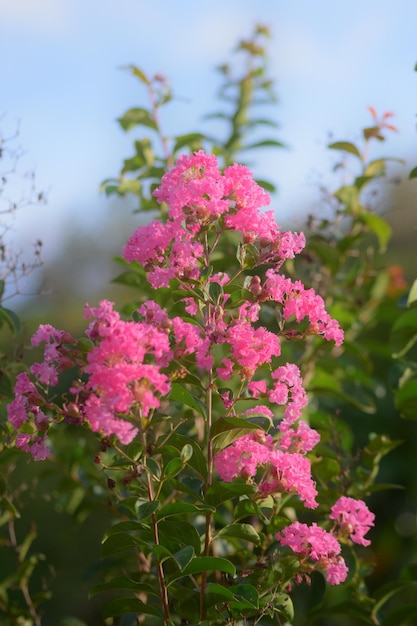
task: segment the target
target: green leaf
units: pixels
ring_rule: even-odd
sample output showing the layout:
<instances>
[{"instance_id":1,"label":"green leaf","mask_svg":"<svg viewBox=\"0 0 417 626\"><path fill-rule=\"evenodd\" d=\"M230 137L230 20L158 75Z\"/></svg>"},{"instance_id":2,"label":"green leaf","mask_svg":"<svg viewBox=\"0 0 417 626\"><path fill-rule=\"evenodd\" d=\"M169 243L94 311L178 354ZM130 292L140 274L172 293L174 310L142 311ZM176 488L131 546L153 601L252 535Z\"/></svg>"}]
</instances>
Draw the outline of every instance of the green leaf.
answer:
<instances>
[{"instance_id":1,"label":"green leaf","mask_svg":"<svg viewBox=\"0 0 417 626\"><path fill-rule=\"evenodd\" d=\"M403 314L393 325L390 338L390 347L394 358L401 358L409 352L412 347L417 343L417 309L410 309Z\"/></svg>"},{"instance_id":2,"label":"green leaf","mask_svg":"<svg viewBox=\"0 0 417 626\"><path fill-rule=\"evenodd\" d=\"M184 465L181 459L177 457L178 458L173 458L169 461L164 469L164 478L174 477L179 473L180 473L184 466Z\"/></svg>"},{"instance_id":3,"label":"green leaf","mask_svg":"<svg viewBox=\"0 0 417 626\"><path fill-rule=\"evenodd\" d=\"M179 402L186 405L195 410L204 418L206 418L206 408L203 402L198 398L193 395L189 392L181 385L177 383L173 383L171 389L169 396L168 395L169 399Z\"/></svg>"},{"instance_id":4,"label":"green leaf","mask_svg":"<svg viewBox=\"0 0 417 626\"><path fill-rule=\"evenodd\" d=\"M256 530L251 524L241 523L233 523L225 526L218 531L213 538L213 540L220 538L235 538L240 539L259 545L260 541L260 537Z\"/></svg>"},{"instance_id":5,"label":"green leaf","mask_svg":"<svg viewBox=\"0 0 417 626\"><path fill-rule=\"evenodd\" d=\"M407 305L408 307L412 305L413 303L417 301L417 278L413 283L409 292L407 300Z\"/></svg>"},{"instance_id":6,"label":"green leaf","mask_svg":"<svg viewBox=\"0 0 417 626\"><path fill-rule=\"evenodd\" d=\"M206 498L207 503L213 506L216 506L221 503L243 495L250 495L256 492L256 486L247 484L244 482L240 482L236 481L229 483L219 481L214 483L207 491Z\"/></svg>"},{"instance_id":7,"label":"green leaf","mask_svg":"<svg viewBox=\"0 0 417 626\"><path fill-rule=\"evenodd\" d=\"M158 500L155 500L150 502L146 502L138 506L137 511L138 520L144 520L150 517L154 512L158 510L160 504Z\"/></svg>"},{"instance_id":8,"label":"green leaf","mask_svg":"<svg viewBox=\"0 0 417 626\"><path fill-rule=\"evenodd\" d=\"M3 323L7 324L12 332L17 333L21 330L21 325L19 317L11 310L0 306L0 328Z\"/></svg>"},{"instance_id":9,"label":"green leaf","mask_svg":"<svg viewBox=\"0 0 417 626\"><path fill-rule=\"evenodd\" d=\"M193 454L193 448L191 444L187 443L183 447L181 451L180 457L183 463L186 463L192 458Z\"/></svg>"},{"instance_id":10,"label":"green leaf","mask_svg":"<svg viewBox=\"0 0 417 626\"><path fill-rule=\"evenodd\" d=\"M194 550L192 546L186 546L173 554L172 556L178 565L179 569L182 570L188 565L195 556Z\"/></svg>"},{"instance_id":11,"label":"green leaf","mask_svg":"<svg viewBox=\"0 0 417 626\"><path fill-rule=\"evenodd\" d=\"M144 614L157 616L162 618L163 616L162 612L148 603L145 603L136 598L118 598L107 602L103 610L103 614L105 618L121 615L133 614L140 615Z\"/></svg>"},{"instance_id":12,"label":"green leaf","mask_svg":"<svg viewBox=\"0 0 417 626\"><path fill-rule=\"evenodd\" d=\"M186 146L192 149L196 149L201 146L201 143L205 140L205 135L198 133L188 133L190 134L180 135L175 137L175 143L173 147L173 155L179 150L185 146Z\"/></svg>"},{"instance_id":13,"label":"green leaf","mask_svg":"<svg viewBox=\"0 0 417 626\"><path fill-rule=\"evenodd\" d=\"M213 425L210 433L213 443L213 449L216 454L218 452L232 443L237 439L260 428L259 423L239 418L219 418Z\"/></svg>"},{"instance_id":14,"label":"green leaf","mask_svg":"<svg viewBox=\"0 0 417 626\"><path fill-rule=\"evenodd\" d=\"M411 589L411 585L416 581L402 580L398 580L384 585L377 590L375 594L376 603L375 603L371 614L373 618L377 618L380 610L392 597L398 593L403 591L409 588ZM397 623L397 624L401 623L401 619L399 622L394 622L393 624ZM417 609L416 605L414 603L414 609Z\"/></svg>"},{"instance_id":15,"label":"green leaf","mask_svg":"<svg viewBox=\"0 0 417 626\"><path fill-rule=\"evenodd\" d=\"M143 289L144 283L145 277L144 279L144 274L139 273L135 270L127 270L112 280L113 283L120 284L131 287L139 288Z\"/></svg>"},{"instance_id":16,"label":"green leaf","mask_svg":"<svg viewBox=\"0 0 417 626\"><path fill-rule=\"evenodd\" d=\"M409 175L409 179L417 178L417 167L416 167L412 169Z\"/></svg>"},{"instance_id":17,"label":"green leaf","mask_svg":"<svg viewBox=\"0 0 417 626\"><path fill-rule=\"evenodd\" d=\"M132 193L132 194L140 196L142 189L142 184L140 180L136 179L127 179L121 181L116 191L122 196L128 193Z\"/></svg>"},{"instance_id":18,"label":"green leaf","mask_svg":"<svg viewBox=\"0 0 417 626\"><path fill-rule=\"evenodd\" d=\"M181 573L170 577L168 586L183 576L198 574L203 572L218 571L226 573L234 577L236 574L235 566L231 562L224 558L220 557L202 556L204 557L196 557L190 561L190 563L185 567Z\"/></svg>"},{"instance_id":19,"label":"green leaf","mask_svg":"<svg viewBox=\"0 0 417 626\"><path fill-rule=\"evenodd\" d=\"M201 553L201 539L199 533L193 525L181 519L181 520L162 519L158 521L158 528L160 532L160 540L161 544L169 548L172 553L186 546L192 546L196 555Z\"/></svg>"},{"instance_id":20,"label":"green leaf","mask_svg":"<svg viewBox=\"0 0 417 626\"><path fill-rule=\"evenodd\" d=\"M360 217L361 221L367 225L374 234L378 237L379 247L381 252L385 251L387 244L391 237L392 229L388 222L382 218L378 215L371 213L363 213Z\"/></svg>"},{"instance_id":21,"label":"green leaf","mask_svg":"<svg viewBox=\"0 0 417 626\"><path fill-rule=\"evenodd\" d=\"M230 587L230 591L235 595L236 600L240 603L247 603L254 608L258 608L259 604L259 595L257 589L253 585L247 584L238 584Z\"/></svg>"},{"instance_id":22,"label":"green leaf","mask_svg":"<svg viewBox=\"0 0 417 626\"><path fill-rule=\"evenodd\" d=\"M254 181L265 190L270 193L275 193L277 189L275 185L270 182L263 179L258 179L258 178Z\"/></svg>"},{"instance_id":23,"label":"green leaf","mask_svg":"<svg viewBox=\"0 0 417 626\"><path fill-rule=\"evenodd\" d=\"M125 131L127 131L134 127L138 125L142 125L157 130L157 126L149 111L145 109L141 108L132 108L125 113L122 117L117 120Z\"/></svg>"},{"instance_id":24,"label":"green leaf","mask_svg":"<svg viewBox=\"0 0 417 626\"><path fill-rule=\"evenodd\" d=\"M157 514L157 519L160 520L168 517L185 514L199 514L207 512L213 512L215 511L214 507L207 505L195 505L190 503L182 502L178 502L176 503L171 503L163 507Z\"/></svg>"},{"instance_id":25,"label":"green leaf","mask_svg":"<svg viewBox=\"0 0 417 626\"><path fill-rule=\"evenodd\" d=\"M359 203L359 194L358 189L353 185L348 186L343 186L333 194L346 208L349 213L358 214L360 206Z\"/></svg>"},{"instance_id":26,"label":"green leaf","mask_svg":"<svg viewBox=\"0 0 417 626\"><path fill-rule=\"evenodd\" d=\"M151 142L149 138L146 137L141 139L134 142L134 145L137 153L137 157L142 160L142 161L149 169L145 172L141 174L141 178L145 175L147 178L152 176L152 172L156 169L158 171L157 178L161 178L161 168L153 168L155 161L155 156L153 151Z\"/></svg>"},{"instance_id":27,"label":"green leaf","mask_svg":"<svg viewBox=\"0 0 417 626\"><path fill-rule=\"evenodd\" d=\"M395 406L401 413L403 418L417 420L417 380L409 380L400 388L395 397Z\"/></svg>"},{"instance_id":28,"label":"green leaf","mask_svg":"<svg viewBox=\"0 0 417 626\"><path fill-rule=\"evenodd\" d=\"M191 446L193 450L193 454L188 460L188 465L194 469L204 480L207 475L207 461L198 443L193 440L191 440L186 436L175 433L168 439L168 444L174 447L179 451L182 451L185 446Z\"/></svg>"},{"instance_id":29,"label":"green leaf","mask_svg":"<svg viewBox=\"0 0 417 626\"><path fill-rule=\"evenodd\" d=\"M261 147L278 147L282 148L286 147L285 144L279 141L270 139L266 139L266 140L257 141L257 142L244 146L239 150L242 151L250 150Z\"/></svg>"},{"instance_id":30,"label":"green leaf","mask_svg":"<svg viewBox=\"0 0 417 626\"><path fill-rule=\"evenodd\" d=\"M220 602L228 602L234 600L235 596L231 590L219 584L215 583L212 583L207 586L207 606L211 606Z\"/></svg>"},{"instance_id":31,"label":"green leaf","mask_svg":"<svg viewBox=\"0 0 417 626\"><path fill-rule=\"evenodd\" d=\"M328 145L328 148L331 149L338 150L350 153L356 156L360 159L362 160L362 158L360 152L356 146L353 143L345 141L339 141Z\"/></svg>"},{"instance_id":32,"label":"green leaf","mask_svg":"<svg viewBox=\"0 0 417 626\"><path fill-rule=\"evenodd\" d=\"M120 533L109 536L105 541L102 546L102 556L105 557L110 556L118 552L128 550L132 550L132 548L137 548L140 544L137 538L125 533Z\"/></svg>"},{"instance_id":33,"label":"green leaf","mask_svg":"<svg viewBox=\"0 0 417 626\"><path fill-rule=\"evenodd\" d=\"M154 587L150 584L137 582L125 576L123 577L116 577L106 582L95 585L89 592L89 598L94 595L103 591L130 590L134 591L138 593L141 592L157 596L157 593Z\"/></svg>"},{"instance_id":34,"label":"green leaf","mask_svg":"<svg viewBox=\"0 0 417 626\"><path fill-rule=\"evenodd\" d=\"M382 158L370 162L365 168L363 173L365 177L373 178L381 175L385 173L386 167L386 160Z\"/></svg>"},{"instance_id":35,"label":"green leaf","mask_svg":"<svg viewBox=\"0 0 417 626\"><path fill-rule=\"evenodd\" d=\"M141 69L134 65L130 65L123 69L127 69L130 70L132 74L136 77L143 83L147 86L149 86L150 82L148 78L144 72Z\"/></svg>"}]
</instances>

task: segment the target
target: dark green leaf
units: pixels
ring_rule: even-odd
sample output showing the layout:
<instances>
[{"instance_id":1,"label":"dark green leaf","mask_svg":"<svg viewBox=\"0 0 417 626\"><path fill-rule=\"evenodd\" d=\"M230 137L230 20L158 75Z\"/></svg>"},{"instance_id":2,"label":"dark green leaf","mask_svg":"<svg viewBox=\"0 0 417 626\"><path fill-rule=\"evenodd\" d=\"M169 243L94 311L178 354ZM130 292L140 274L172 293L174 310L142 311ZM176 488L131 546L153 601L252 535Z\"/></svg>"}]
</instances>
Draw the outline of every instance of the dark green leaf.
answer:
<instances>
[{"instance_id":1,"label":"dark green leaf","mask_svg":"<svg viewBox=\"0 0 417 626\"><path fill-rule=\"evenodd\" d=\"M409 175L409 178L412 179L417 177L417 167L416 167L412 169Z\"/></svg>"},{"instance_id":2,"label":"dark green leaf","mask_svg":"<svg viewBox=\"0 0 417 626\"><path fill-rule=\"evenodd\" d=\"M150 502L146 502L142 504L137 507L137 512L138 520L144 520L150 517L154 512L158 510L160 504L158 500L155 500Z\"/></svg>"},{"instance_id":3,"label":"dark green leaf","mask_svg":"<svg viewBox=\"0 0 417 626\"><path fill-rule=\"evenodd\" d=\"M180 452L184 446L192 445L193 453L192 457L188 461L188 465L192 467L204 480L207 474L207 461L198 443L193 440L191 440L186 436L175 433L168 440L169 444L175 447Z\"/></svg>"},{"instance_id":4,"label":"dark green leaf","mask_svg":"<svg viewBox=\"0 0 417 626\"><path fill-rule=\"evenodd\" d=\"M260 543L260 539L259 535L255 529L251 524L241 523L233 523L225 526L219 530L213 538L213 539L230 537L245 540L243 541L248 541L257 545Z\"/></svg>"},{"instance_id":5,"label":"dark green leaf","mask_svg":"<svg viewBox=\"0 0 417 626\"><path fill-rule=\"evenodd\" d=\"M102 546L102 556L105 557L112 555L118 552L128 550L132 550L132 548L137 548L140 544L137 538L125 533L120 533L109 536L105 541Z\"/></svg>"},{"instance_id":6,"label":"dark green leaf","mask_svg":"<svg viewBox=\"0 0 417 626\"><path fill-rule=\"evenodd\" d=\"M408 381L400 388L395 397L395 403L396 407L401 413L403 418L417 420L417 379Z\"/></svg>"},{"instance_id":7,"label":"dark green leaf","mask_svg":"<svg viewBox=\"0 0 417 626\"><path fill-rule=\"evenodd\" d=\"M214 507L206 505L195 505L190 503L183 502L171 503L161 508L157 515L158 521L167 517L185 514L199 514L204 513L208 511L214 512L215 511Z\"/></svg>"},{"instance_id":8,"label":"dark green leaf","mask_svg":"<svg viewBox=\"0 0 417 626\"><path fill-rule=\"evenodd\" d=\"M213 425L211 431L211 436L213 443L213 448L216 453L229 445L239 438L256 430L259 430L259 424L240 418L219 418Z\"/></svg>"},{"instance_id":9,"label":"dark green leaf","mask_svg":"<svg viewBox=\"0 0 417 626\"><path fill-rule=\"evenodd\" d=\"M125 577L117 577L106 582L95 585L89 592L89 597L93 597L92 596L103 591L114 590L131 590L137 592L137 593L142 592L153 595L157 595L155 588L151 585L144 583L137 582L129 578Z\"/></svg>"},{"instance_id":10,"label":"dark green leaf","mask_svg":"<svg viewBox=\"0 0 417 626\"><path fill-rule=\"evenodd\" d=\"M173 554L172 556L176 562L181 571L190 563L190 562L195 556L194 550L192 546L186 546Z\"/></svg>"},{"instance_id":11,"label":"dark green leaf","mask_svg":"<svg viewBox=\"0 0 417 626\"><path fill-rule=\"evenodd\" d=\"M183 469L184 465L181 459L177 457L178 458L174 458L169 461L164 469L164 477L174 477Z\"/></svg>"},{"instance_id":12,"label":"dark green leaf","mask_svg":"<svg viewBox=\"0 0 417 626\"><path fill-rule=\"evenodd\" d=\"M204 403L198 398L193 395L185 389L182 385L173 382L169 396L170 399L181 403L186 405L195 410L204 418L206 418L206 409Z\"/></svg>"},{"instance_id":13,"label":"dark green leaf","mask_svg":"<svg viewBox=\"0 0 417 626\"><path fill-rule=\"evenodd\" d=\"M181 574L177 574L170 578L168 586L173 582L186 575L192 575L204 572L217 571L224 572L234 577L236 574L235 566L231 562L224 558L220 557L202 556L204 557L195 557L184 569Z\"/></svg>"},{"instance_id":14,"label":"dark green leaf","mask_svg":"<svg viewBox=\"0 0 417 626\"><path fill-rule=\"evenodd\" d=\"M234 481L230 483L227 483L219 481L214 483L207 491L206 498L207 503L211 505L216 506L222 502L244 495L251 495L256 491L256 487L254 485L250 485L243 482Z\"/></svg>"},{"instance_id":15,"label":"dark green leaf","mask_svg":"<svg viewBox=\"0 0 417 626\"><path fill-rule=\"evenodd\" d=\"M107 602L103 610L103 614L105 618L121 615L133 614L140 615L144 614L157 616L162 618L163 616L160 610L136 598L118 598Z\"/></svg>"},{"instance_id":16,"label":"dark green leaf","mask_svg":"<svg viewBox=\"0 0 417 626\"><path fill-rule=\"evenodd\" d=\"M403 314L394 324L391 332L390 341L391 350L394 358L402 358L414 346L417 340L417 309L410 309Z\"/></svg>"}]
</instances>

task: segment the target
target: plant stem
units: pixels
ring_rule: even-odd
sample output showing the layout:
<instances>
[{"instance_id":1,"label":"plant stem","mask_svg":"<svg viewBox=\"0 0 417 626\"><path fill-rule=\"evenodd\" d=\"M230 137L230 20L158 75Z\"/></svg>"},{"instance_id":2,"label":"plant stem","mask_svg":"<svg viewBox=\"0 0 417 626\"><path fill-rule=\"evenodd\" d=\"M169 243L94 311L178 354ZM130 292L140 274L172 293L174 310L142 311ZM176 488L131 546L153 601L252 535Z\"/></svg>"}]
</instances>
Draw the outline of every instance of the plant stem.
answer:
<instances>
[{"instance_id":1,"label":"plant stem","mask_svg":"<svg viewBox=\"0 0 417 626\"><path fill-rule=\"evenodd\" d=\"M169 626L170 618L169 601L167 588L163 566L156 557L157 574L160 593L164 616L164 626ZM143 462L145 470L149 503L155 501L155 493L152 478L149 471L146 466L147 452L147 448L146 433L143 427L142 416L139 415L138 425L144 451L143 456ZM155 545L160 545L157 519L155 513L152 513L152 528L154 541Z\"/></svg>"},{"instance_id":2,"label":"plant stem","mask_svg":"<svg viewBox=\"0 0 417 626\"><path fill-rule=\"evenodd\" d=\"M213 476L213 444L211 438L212 414L212 396L213 374L212 370L209 371L209 383L206 392L206 407L207 413L206 426L207 448L207 462L208 470L206 482L204 488L204 495L212 484ZM200 593L200 617L201 621L205 620L206 616L205 598L207 586L207 572L203 572ZM212 512L206 512L205 531L205 535L204 556L208 556L210 551L211 534Z\"/></svg>"}]
</instances>

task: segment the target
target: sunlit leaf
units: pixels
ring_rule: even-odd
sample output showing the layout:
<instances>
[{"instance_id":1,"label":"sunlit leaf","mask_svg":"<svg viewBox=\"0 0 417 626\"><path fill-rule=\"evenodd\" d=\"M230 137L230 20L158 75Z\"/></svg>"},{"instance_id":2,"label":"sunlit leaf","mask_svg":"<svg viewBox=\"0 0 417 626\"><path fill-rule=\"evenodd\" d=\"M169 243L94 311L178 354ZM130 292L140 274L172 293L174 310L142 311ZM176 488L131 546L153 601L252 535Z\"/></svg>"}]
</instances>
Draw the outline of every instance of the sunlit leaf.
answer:
<instances>
[{"instance_id":1,"label":"sunlit leaf","mask_svg":"<svg viewBox=\"0 0 417 626\"><path fill-rule=\"evenodd\" d=\"M152 130L157 130L157 126L154 120L149 111L145 109L136 107L129 110L120 118L118 120L123 129L127 131L136 126L139 125L145 126L154 129Z\"/></svg>"},{"instance_id":2,"label":"sunlit leaf","mask_svg":"<svg viewBox=\"0 0 417 626\"><path fill-rule=\"evenodd\" d=\"M362 159L360 152L356 146L353 143L345 141L340 141L329 144L328 147L330 149L338 150L350 153L356 156L361 159Z\"/></svg>"},{"instance_id":3,"label":"sunlit leaf","mask_svg":"<svg viewBox=\"0 0 417 626\"><path fill-rule=\"evenodd\" d=\"M367 225L374 234L378 237L379 247L381 252L385 251L387 244L391 237L392 229L388 222L378 215L374 213L363 213L360 217L361 221Z\"/></svg>"}]
</instances>

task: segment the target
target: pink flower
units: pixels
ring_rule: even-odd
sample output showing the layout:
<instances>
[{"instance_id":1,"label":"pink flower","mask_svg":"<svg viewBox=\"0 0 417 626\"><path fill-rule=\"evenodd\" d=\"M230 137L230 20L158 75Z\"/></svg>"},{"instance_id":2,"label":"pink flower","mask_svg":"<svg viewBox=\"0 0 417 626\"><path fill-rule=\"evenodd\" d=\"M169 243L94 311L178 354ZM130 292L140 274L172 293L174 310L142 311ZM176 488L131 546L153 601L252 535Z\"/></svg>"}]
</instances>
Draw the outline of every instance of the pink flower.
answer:
<instances>
[{"instance_id":1,"label":"pink flower","mask_svg":"<svg viewBox=\"0 0 417 626\"><path fill-rule=\"evenodd\" d=\"M236 440L233 445L229 446L216 455L215 462L215 468L222 480L229 482L235 477L240 476L245 478L249 478L255 476L258 466L267 463L272 445L272 439L270 435L265 435L264 431L260 431L255 434L246 435Z\"/></svg>"},{"instance_id":2,"label":"pink flower","mask_svg":"<svg viewBox=\"0 0 417 626\"><path fill-rule=\"evenodd\" d=\"M305 571L309 571L309 561L315 568L325 570L327 581L331 584L338 584L346 579L348 570L344 561L340 554L341 546L335 537L330 533L321 528L314 522L311 526L297 521L286 527L279 533L277 533L276 538L281 545L290 547L292 551L299 555L302 562L300 567L304 567Z\"/></svg>"},{"instance_id":3,"label":"pink flower","mask_svg":"<svg viewBox=\"0 0 417 626\"><path fill-rule=\"evenodd\" d=\"M295 452L306 453L312 450L320 440L320 436L318 432L310 427L307 423L301 420L298 423L296 428L290 427L284 430L281 428L282 424L279 426L282 433L280 441L280 447L284 450L291 452Z\"/></svg>"},{"instance_id":4,"label":"pink flower","mask_svg":"<svg viewBox=\"0 0 417 626\"><path fill-rule=\"evenodd\" d=\"M279 356L280 352L280 345L278 337L269 331L262 327L254 328L248 323L241 322L229 327L227 334L227 341L231 347L231 356L243 370L242 374L246 378L250 379L260 365L271 362L272 356Z\"/></svg>"},{"instance_id":5,"label":"pink flower","mask_svg":"<svg viewBox=\"0 0 417 626\"><path fill-rule=\"evenodd\" d=\"M272 372L272 378L277 380L269 394L270 401L280 405L287 404L284 413L285 418L280 425L280 430L284 431L296 420L300 417L302 410L308 403L307 395L302 384L302 380L299 368L294 364L288 363L278 368Z\"/></svg>"},{"instance_id":6,"label":"pink flower","mask_svg":"<svg viewBox=\"0 0 417 626\"><path fill-rule=\"evenodd\" d=\"M249 391L255 399L261 395L266 393L266 381L264 380L261 380L257 381L250 381L247 386Z\"/></svg>"},{"instance_id":7,"label":"pink flower","mask_svg":"<svg viewBox=\"0 0 417 626\"><path fill-rule=\"evenodd\" d=\"M338 523L341 536L349 536L353 542L364 546L369 546L371 542L363 537L374 524L375 515L371 512L363 501L343 496L332 506L329 518L336 521Z\"/></svg>"},{"instance_id":8,"label":"pink flower","mask_svg":"<svg viewBox=\"0 0 417 626\"><path fill-rule=\"evenodd\" d=\"M317 491L311 476L311 463L306 457L298 453L289 453L278 450L273 450L270 455L268 460L272 469L271 473L259 486L259 491L264 494L277 493L281 492L298 494L306 507L311 508L315 508L319 505L316 501Z\"/></svg>"},{"instance_id":9,"label":"pink flower","mask_svg":"<svg viewBox=\"0 0 417 626\"><path fill-rule=\"evenodd\" d=\"M262 296L264 300L271 299L283 305L283 315L284 321L293 315L298 323L302 321L305 317L309 318L310 326L307 331L310 334L322 335L326 340L334 340L338 347L343 341L343 332L337 321L332 318L325 309L325 305L323 299L312 289L305 289L303 284L299 281L292 282L291 280L278 273L273 268L266 271L266 279Z\"/></svg>"}]
</instances>

